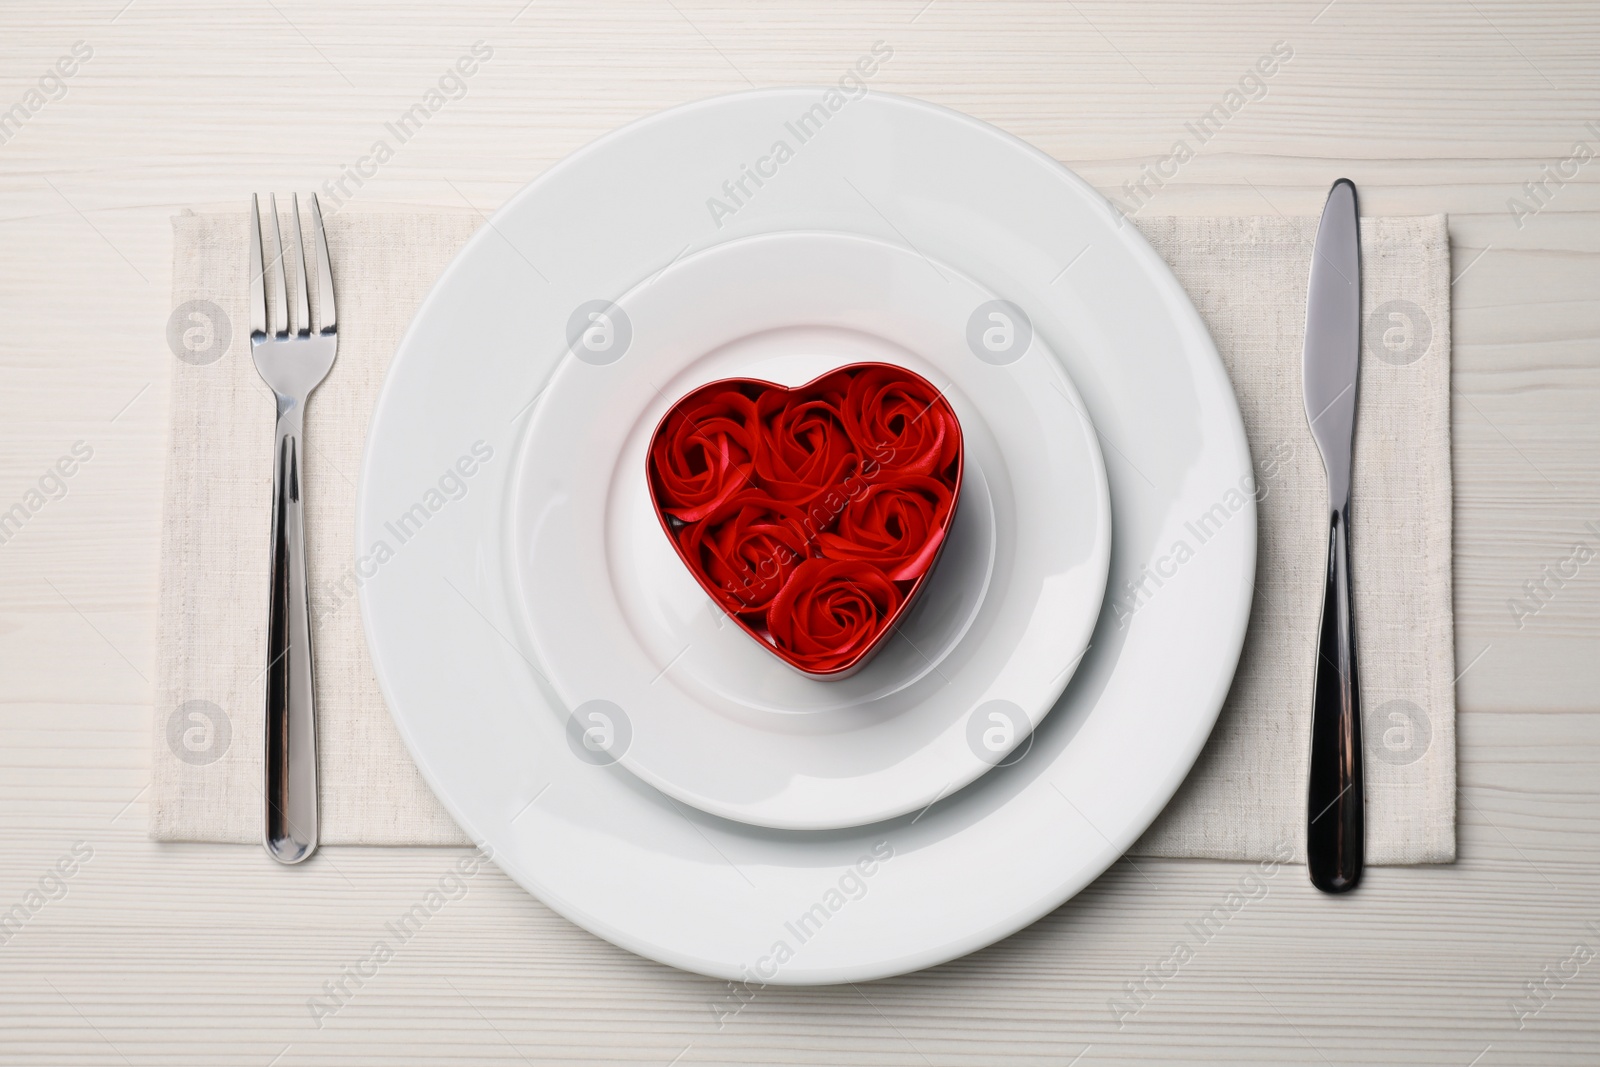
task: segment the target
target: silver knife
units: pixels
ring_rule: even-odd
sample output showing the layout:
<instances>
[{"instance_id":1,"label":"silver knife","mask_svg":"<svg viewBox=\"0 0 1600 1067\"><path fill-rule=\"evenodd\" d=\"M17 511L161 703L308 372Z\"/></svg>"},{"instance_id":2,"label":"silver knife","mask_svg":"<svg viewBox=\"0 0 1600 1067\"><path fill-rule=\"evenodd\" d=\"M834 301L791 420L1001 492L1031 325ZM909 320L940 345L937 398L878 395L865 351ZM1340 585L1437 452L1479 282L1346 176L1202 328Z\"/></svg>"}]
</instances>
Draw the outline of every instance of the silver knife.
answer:
<instances>
[{"instance_id":1,"label":"silver knife","mask_svg":"<svg viewBox=\"0 0 1600 1067\"><path fill-rule=\"evenodd\" d=\"M1364 860L1364 797L1361 720L1351 591L1350 518L1352 450L1360 349L1360 255L1356 187L1346 178L1333 184L1319 225L1310 274L1303 359L1303 390L1307 418L1327 475L1329 507L1328 552L1315 675L1309 759L1307 857L1309 878L1318 889L1330 893L1348 892L1359 884Z\"/></svg>"}]
</instances>

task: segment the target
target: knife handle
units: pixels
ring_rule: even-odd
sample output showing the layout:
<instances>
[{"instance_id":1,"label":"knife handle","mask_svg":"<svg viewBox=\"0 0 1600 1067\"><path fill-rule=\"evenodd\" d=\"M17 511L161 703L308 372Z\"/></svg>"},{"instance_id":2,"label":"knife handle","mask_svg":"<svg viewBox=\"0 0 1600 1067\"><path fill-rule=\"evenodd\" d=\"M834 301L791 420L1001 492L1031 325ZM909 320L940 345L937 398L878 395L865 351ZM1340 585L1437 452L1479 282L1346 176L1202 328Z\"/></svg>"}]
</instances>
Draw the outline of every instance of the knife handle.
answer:
<instances>
[{"instance_id":1,"label":"knife handle","mask_svg":"<svg viewBox=\"0 0 1600 1067\"><path fill-rule=\"evenodd\" d=\"M1316 888L1328 893L1348 892L1359 884L1364 861L1364 794L1361 721L1350 577L1349 500L1331 511L1327 572L1316 665L1309 765L1307 858L1309 876Z\"/></svg>"}]
</instances>

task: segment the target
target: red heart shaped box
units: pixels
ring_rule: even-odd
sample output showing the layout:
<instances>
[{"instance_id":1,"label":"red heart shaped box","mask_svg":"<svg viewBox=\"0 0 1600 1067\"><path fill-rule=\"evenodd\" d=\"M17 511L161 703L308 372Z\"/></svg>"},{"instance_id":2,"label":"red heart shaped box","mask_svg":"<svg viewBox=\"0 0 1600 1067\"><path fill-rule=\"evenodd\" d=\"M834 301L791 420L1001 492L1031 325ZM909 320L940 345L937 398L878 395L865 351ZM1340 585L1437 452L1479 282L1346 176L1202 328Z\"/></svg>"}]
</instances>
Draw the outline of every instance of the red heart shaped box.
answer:
<instances>
[{"instance_id":1,"label":"red heart shaped box","mask_svg":"<svg viewBox=\"0 0 1600 1067\"><path fill-rule=\"evenodd\" d=\"M781 660L810 677L832 681L850 676L866 664L924 588L944 547L959 499L964 460L961 426L940 390L915 372L883 362L841 366L797 388L745 377L719 380L697 388L674 403L655 429L646 463L651 498L663 531L701 587L743 630Z\"/></svg>"}]
</instances>

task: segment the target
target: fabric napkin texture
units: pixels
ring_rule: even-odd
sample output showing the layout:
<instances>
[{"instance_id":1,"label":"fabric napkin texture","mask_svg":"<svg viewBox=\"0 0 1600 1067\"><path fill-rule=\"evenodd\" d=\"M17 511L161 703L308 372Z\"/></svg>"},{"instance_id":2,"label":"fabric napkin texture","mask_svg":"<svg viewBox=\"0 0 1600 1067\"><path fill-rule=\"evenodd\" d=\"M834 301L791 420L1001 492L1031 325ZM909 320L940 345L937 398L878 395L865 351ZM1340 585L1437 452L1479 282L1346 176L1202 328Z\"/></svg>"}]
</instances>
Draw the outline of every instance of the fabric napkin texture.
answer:
<instances>
[{"instance_id":1,"label":"fabric napkin texture","mask_svg":"<svg viewBox=\"0 0 1600 1067\"><path fill-rule=\"evenodd\" d=\"M150 834L160 840L258 842L261 828L261 754L272 402L249 357L244 214L188 214L174 218L171 423L165 495ZM1139 218L1136 223L1177 274L1213 335L1236 390L1256 465L1259 546L1252 620L1236 678L1215 730L1190 776L1133 854L1244 860L1303 853L1307 740L1326 532L1326 484L1300 401L1300 351L1315 218ZM1356 443L1353 521L1355 603L1366 739L1368 861L1377 864L1447 862L1455 855L1455 712L1451 559L1449 247L1444 217L1362 219L1364 337ZM306 409L306 468L324 844L459 845L469 843L423 781L392 724L369 663L356 600L327 578L352 557L356 484L366 426L389 359L430 285L482 220L476 213L399 212L334 215L326 225L339 276L339 358Z\"/></svg>"},{"instance_id":2,"label":"fabric napkin texture","mask_svg":"<svg viewBox=\"0 0 1600 1067\"><path fill-rule=\"evenodd\" d=\"M1138 220L1141 229L1172 268L1209 328L1235 387L1255 464L1258 510L1256 592L1242 658L1219 721L1188 779L1134 851L1145 855L1266 859L1286 845L1303 862L1309 725L1328 532L1326 478L1303 408L1301 361L1307 283L1317 219L1169 218ZM1363 333L1355 439L1351 528L1357 657L1364 726L1367 860L1375 865L1454 861L1456 777L1450 435L1449 241L1444 216L1361 219Z\"/></svg>"}]
</instances>

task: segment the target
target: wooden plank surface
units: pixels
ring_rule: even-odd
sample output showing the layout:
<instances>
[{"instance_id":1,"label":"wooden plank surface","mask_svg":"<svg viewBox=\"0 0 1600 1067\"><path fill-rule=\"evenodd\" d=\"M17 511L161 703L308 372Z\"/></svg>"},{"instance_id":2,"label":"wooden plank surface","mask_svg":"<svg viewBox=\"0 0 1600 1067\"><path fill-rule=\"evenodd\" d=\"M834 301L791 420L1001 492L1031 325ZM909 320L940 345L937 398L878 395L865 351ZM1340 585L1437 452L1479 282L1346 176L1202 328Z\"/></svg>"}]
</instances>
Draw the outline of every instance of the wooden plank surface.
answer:
<instances>
[{"instance_id":1,"label":"wooden plank surface","mask_svg":"<svg viewBox=\"0 0 1600 1067\"><path fill-rule=\"evenodd\" d=\"M22 901L79 844L71 875L0 947L0 1063L258 1064L377 1063L1259 1063L1594 1064L1599 1058L1600 928L1600 561L1587 564L1520 617L1509 605L1600 526L1600 162L1588 161L1521 218L1511 204L1583 143L1600 152L1600 8L1591 2L1112 3L1107 0L781 4L654 0L602 5L513 0L483 4L10 0L0 11L0 113L39 87L39 109L0 136L0 511L18 501L79 440L94 454L0 549L0 911ZM355 203L494 206L558 159L620 124L677 103L739 88L830 81L879 39L895 50L872 85L953 106L1016 132L1115 195L1281 40L1294 56L1141 210L1152 214L1314 212L1333 176L1355 178L1369 214L1449 212L1454 250L1454 448L1462 861L1445 869L1378 869L1352 899L1321 899L1289 868L1174 975L1154 979L1189 920L1218 904L1244 873L1240 865L1152 860L1122 865L1032 929L962 961L891 982L732 999L726 985L643 962L568 925L493 871L483 874L333 1016L314 1021L306 1005L455 859L449 851L332 849L305 870L278 870L256 849L153 845L143 835L166 374L171 214L263 189L320 188L479 39L494 56L354 197ZM72 77L39 81L83 41ZM1142 981L1136 1013L1114 1006Z\"/></svg>"}]
</instances>

